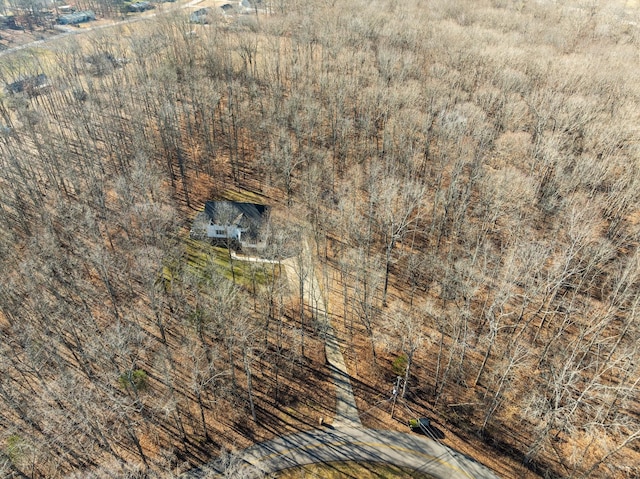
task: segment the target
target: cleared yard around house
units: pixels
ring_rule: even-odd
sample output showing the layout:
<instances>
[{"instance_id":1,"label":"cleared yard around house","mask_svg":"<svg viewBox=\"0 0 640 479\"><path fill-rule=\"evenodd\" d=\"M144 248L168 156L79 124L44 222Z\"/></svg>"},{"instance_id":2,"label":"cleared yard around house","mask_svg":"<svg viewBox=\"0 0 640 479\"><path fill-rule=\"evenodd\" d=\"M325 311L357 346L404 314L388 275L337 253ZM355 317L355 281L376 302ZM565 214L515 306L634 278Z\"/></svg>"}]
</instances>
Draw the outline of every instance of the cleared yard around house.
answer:
<instances>
[{"instance_id":1,"label":"cleared yard around house","mask_svg":"<svg viewBox=\"0 0 640 479\"><path fill-rule=\"evenodd\" d=\"M228 249L220 246L214 246L207 242L190 239L185 240L184 260L186 260L187 267L194 275L203 279L211 278L212 273L216 273L243 286L251 288L266 284L274 273L278 274L278 265L247 261L232 257Z\"/></svg>"}]
</instances>

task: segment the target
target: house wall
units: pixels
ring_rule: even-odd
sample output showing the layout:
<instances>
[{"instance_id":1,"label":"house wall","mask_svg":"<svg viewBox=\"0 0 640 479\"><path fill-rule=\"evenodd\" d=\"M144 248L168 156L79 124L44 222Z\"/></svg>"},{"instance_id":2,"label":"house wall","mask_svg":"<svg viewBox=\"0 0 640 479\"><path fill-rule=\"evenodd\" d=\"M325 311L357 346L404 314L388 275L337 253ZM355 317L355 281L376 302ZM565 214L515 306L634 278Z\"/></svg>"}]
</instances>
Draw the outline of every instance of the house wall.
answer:
<instances>
[{"instance_id":1,"label":"house wall","mask_svg":"<svg viewBox=\"0 0 640 479\"><path fill-rule=\"evenodd\" d=\"M242 248L245 249L253 250L258 253L264 251L266 248L267 244L265 241L261 241L256 243L247 242L243 241L241 244Z\"/></svg>"},{"instance_id":2,"label":"house wall","mask_svg":"<svg viewBox=\"0 0 640 479\"><path fill-rule=\"evenodd\" d=\"M240 242L241 236L241 229L234 226L223 225L213 224L209 224L207 227L207 237L214 238L234 239Z\"/></svg>"}]
</instances>

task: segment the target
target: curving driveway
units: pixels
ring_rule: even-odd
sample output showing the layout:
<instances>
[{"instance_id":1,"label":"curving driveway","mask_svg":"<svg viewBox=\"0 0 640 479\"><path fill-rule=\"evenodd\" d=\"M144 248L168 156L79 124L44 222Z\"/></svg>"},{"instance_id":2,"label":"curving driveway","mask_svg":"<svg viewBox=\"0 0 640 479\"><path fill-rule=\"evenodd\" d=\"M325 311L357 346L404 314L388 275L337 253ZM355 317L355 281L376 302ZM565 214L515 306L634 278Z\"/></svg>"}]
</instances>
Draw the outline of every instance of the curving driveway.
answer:
<instances>
[{"instance_id":1,"label":"curving driveway","mask_svg":"<svg viewBox=\"0 0 640 479\"><path fill-rule=\"evenodd\" d=\"M304 262L283 261L294 287L302 275L304 282L309 306L315 310L319 320L325 324L325 351L336 389L336 414L333 421L334 427L288 435L255 445L231 457L228 456L187 472L182 477L187 478L221 477L239 479L258 478L288 468L314 463L355 461L384 463L408 468L428 474L438 479L499 479L492 471L470 458L433 440L413 434L363 428L360 421L348 374L337 336L331 324L313 266L313 259L306 241L303 250ZM158 15L154 13L104 25L79 29L69 29L57 36L8 49L0 52L0 57L16 51L42 44L61 37L149 19ZM176 8L186 8L196 5L201 0L192 0ZM237 260L252 260L238 257Z\"/></svg>"},{"instance_id":2,"label":"curving driveway","mask_svg":"<svg viewBox=\"0 0 640 479\"><path fill-rule=\"evenodd\" d=\"M325 349L328 365L331 370L336 394L336 411L332 426L323 429L296 433L257 444L234 455L227 455L207 465L183 474L184 479L221 478L246 479L260 478L288 468L316 463L344 462L348 461L382 463L408 468L430 475L437 479L500 479L492 471L470 458L434 440L416 434L364 428L361 423L352 390L350 380L337 337L327 313L324 299L313 268L313 259L309 247L305 241L302 254L303 260L292 259L283 261L293 290L298 289L300 280L304 281L305 301L314 311L319 321L325 324Z\"/></svg>"},{"instance_id":3,"label":"curving driveway","mask_svg":"<svg viewBox=\"0 0 640 479\"><path fill-rule=\"evenodd\" d=\"M479 463L437 442L419 435L399 432L346 427L333 429L309 431L281 437L255 445L241 452L231 460L216 461L204 467L190 471L182 476L186 479L219 478L223 477L250 479L259 478L289 468L314 463L320 463L352 461L382 463L408 468L430 475L437 479L499 479L494 473Z\"/></svg>"}]
</instances>

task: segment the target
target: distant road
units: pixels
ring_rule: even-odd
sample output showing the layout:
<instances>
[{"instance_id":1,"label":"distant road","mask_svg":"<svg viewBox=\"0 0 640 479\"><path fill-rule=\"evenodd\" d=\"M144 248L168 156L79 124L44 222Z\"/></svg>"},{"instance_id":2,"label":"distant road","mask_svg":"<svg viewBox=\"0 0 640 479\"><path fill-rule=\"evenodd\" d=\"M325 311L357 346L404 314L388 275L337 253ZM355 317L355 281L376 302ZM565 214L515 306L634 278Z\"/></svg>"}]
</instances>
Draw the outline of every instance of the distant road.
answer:
<instances>
[{"instance_id":1,"label":"distant road","mask_svg":"<svg viewBox=\"0 0 640 479\"><path fill-rule=\"evenodd\" d=\"M197 479L218 477L257 478L293 467L316 463L344 462L349 461L389 464L414 470L439 479L500 479L492 471L472 459L457 452L435 441L416 434L373 429L338 427L340 428L309 431L281 437L255 445L241 452L230 461L215 461L205 466L190 471L181 476L185 479Z\"/></svg>"},{"instance_id":2,"label":"distant road","mask_svg":"<svg viewBox=\"0 0 640 479\"><path fill-rule=\"evenodd\" d=\"M80 28L65 26L56 26L56 30L61 32L59 34L43 39L34 41L13 47L0 51L0 57L23 50L39 46L64 37L86 33L116 26L128 24L150 19L157 17L159 13L148 14L132 17L122 20L115 20L110 23L94 26L88 25L84 27ZM193 7L203 0L192 0L187 3L180 5L168 10L164 10L159 14L163 14L175 10Z\"/></svg>"}]
</instances>

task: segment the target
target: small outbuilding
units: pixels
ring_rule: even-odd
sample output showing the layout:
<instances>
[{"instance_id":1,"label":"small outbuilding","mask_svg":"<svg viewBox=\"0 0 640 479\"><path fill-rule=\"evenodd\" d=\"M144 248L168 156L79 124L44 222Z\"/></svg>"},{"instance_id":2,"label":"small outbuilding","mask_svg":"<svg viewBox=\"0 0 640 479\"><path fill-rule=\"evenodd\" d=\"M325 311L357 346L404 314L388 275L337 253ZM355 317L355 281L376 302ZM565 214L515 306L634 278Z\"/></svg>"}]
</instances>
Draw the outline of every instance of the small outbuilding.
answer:
<instances>
[{"instance_id":1,"label":"small outbuilding","mask_svg":"<svg viewBox=\"0 0 640 479\"><path fill-rule=\"evenodd\" d=\"M126 9L130 12L141 12L152 9L155 7L149 2L147 1L141 1L139 2L135 2L130 4Z\"/></svg>"},{"instance_id":2,"label":"small outbuilding","mask_svg":"<svg viewBox=\"0 0 640 479\"><path fill-rule=\"evenodd\" d=\"M251 13L255 11L256 9L263 8L263 4L262 0L240 0L239 3L239 9L244 12L247 13Z\"/></svg>"},{"instance_id":3,"label":"small outbuilding","mask_svg":"<svg viewBox=\"0 0 640 479\"><path fill-rule=\"evenodd\" d=\"M96 19L94 11L81 11L59 16L57 22L62 25L73 25L93 21Z\"/></svg>"},{"instance_id":4,"label":"small outbuilding","mask_svg":"<svg viewBox=\"0 0 640 479\"><path fill-rule=\"evenodd\" d=\"M211 8L207 7L199 9L195 11L190 15L189 19L191 23L196 23L205 24L209 23L209 16L211 13Z\"/></svg>"},{"instance_id":5,"label":"small outbuilding","mask_svg":"<svg viewBox=\"0 0 640 479\"><path fill-rule=\"evenodd\" d=\"M62 14L70 14L75 12L76 8L72 5L61 5L56 7L57 11Z\"/></svg>"}]
</instances>

